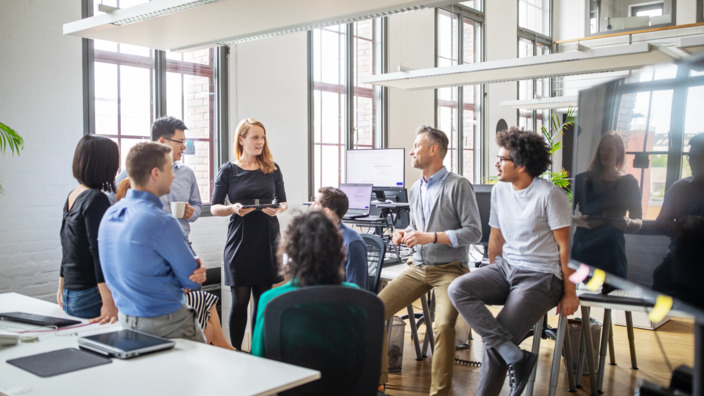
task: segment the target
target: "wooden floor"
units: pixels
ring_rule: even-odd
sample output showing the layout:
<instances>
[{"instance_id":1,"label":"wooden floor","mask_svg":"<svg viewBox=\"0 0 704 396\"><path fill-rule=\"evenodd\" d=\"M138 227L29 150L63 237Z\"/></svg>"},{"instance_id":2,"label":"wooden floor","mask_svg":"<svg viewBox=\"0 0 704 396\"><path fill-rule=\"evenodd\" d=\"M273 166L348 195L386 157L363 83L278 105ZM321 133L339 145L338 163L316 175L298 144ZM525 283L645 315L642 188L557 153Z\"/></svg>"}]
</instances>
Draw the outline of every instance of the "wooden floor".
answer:
<instances>
[{"instance_id":1,"label":"wooden floor","mask_svg":"<svg viewBox=\"0 0 704 396\"><path fill-rule=\"evenodd\" d=\"M605 395L632 395L640 378L666 387L669 383L672 369L682 364L693 366L693 350L694 342L693 323L690 319L673 318L656 331L635 329L635 340L639 370L631 370L626 328L622 326L614 326L615 355L617 365L613 366L606 364L603 389ZM401 373L390 373L386 391L387 395L427 395L430 387L430 379L431 357L419 362L415 360L415 351L410 336L410 327L406 325L406 331L402 369ZM479 377L479 368L471 367L455 364L451 395L474 395ZM541 340L541 346L534 395L538 396L547 395L554 342L550 340ZM590 395L589 376L585 375L582 381L582 388L573 393L567 391L568 384L563 361L556 395ZM466 360L481 361L483 345L479 336L473 332L474 339L470 349L457 351L457 356ZM532 339L528 339L520 346L530 351ZM549 316L549 322L554 328L557 324L557 316ZM508 395L508 386L506 382L501 395ZM664 356L659 346L657 336L666 352ZM417 307L416 312L420 312L420 304L413 304ZM423 325L419 330L424 331Z\"/></svg>"}]
</instances>

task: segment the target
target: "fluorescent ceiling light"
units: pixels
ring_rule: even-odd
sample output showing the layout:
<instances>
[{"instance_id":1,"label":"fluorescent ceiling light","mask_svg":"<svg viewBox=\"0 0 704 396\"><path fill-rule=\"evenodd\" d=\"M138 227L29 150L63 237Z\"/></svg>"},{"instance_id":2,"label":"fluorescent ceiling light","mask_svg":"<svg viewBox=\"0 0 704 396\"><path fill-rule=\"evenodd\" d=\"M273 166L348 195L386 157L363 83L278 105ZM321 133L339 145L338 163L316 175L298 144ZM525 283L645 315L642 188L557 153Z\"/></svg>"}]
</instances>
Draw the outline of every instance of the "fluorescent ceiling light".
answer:
<instances>
[{"instance_id":1,"label":"fluorescent ceiling light","mask_svg":"<svg viewBox=\"0 0 704 396\"><path fill-rule=\"evenodd\" d=\"M633 69L662 62L673 60L673 51L663 51L647 43L634 43L593 49L569 51L553 54L485 62L427 69L423 69L375 75L364 78L362 82L385 86L410 90L431 89L446 87L519 80Z\"/></svg>"},{"instance_id":2,"label":"fluorescent ceiling light","mask_svg":"<svg viewBox=\"0 0 704 396\"><path fill-rule=\"evenodd\" d=\"M64 24L63 34L147 47L160 50L185 51L244 42L262 38L303 31L325 26L351 22L429 7L434 7L457 2L450 0L154 0L149 2Z\"/></svg>"}]
</instances>

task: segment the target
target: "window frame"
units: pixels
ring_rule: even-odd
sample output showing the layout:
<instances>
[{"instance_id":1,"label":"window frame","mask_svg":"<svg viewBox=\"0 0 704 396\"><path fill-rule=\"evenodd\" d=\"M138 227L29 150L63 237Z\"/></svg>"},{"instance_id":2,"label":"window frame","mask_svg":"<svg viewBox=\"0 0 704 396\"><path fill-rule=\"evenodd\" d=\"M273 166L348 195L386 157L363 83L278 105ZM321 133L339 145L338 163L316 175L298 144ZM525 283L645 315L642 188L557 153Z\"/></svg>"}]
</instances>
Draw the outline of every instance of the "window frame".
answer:
<instances>
[{"instance_id":1,"label":"window frame","mask_svg":"<svg viewBox=\"0 0 704 396\"><path fill-rule=\"evenodd\" d=\"M457 52L452 55L456 60L457 64L464 64L464 21L468 20L480 25L480 36L479 41L481 45L477 63L483 62L485 57L486 40L485 29L485 15L482 11L459 4L446 7L439 7L435 9L435 67L439 67L439 55L440 41L438 23L439 18L442 12L449 13L456 19L457 23L455 34L457 38ZM467 108L464 98L464 86L455 87L441 88L455 90L452 95L455 99L448 101L440 99L439 89L434 89L435 125L439 125L441 107L447 107L457 109L461 107L463 111L455 111L452 122L457 126L457 133L454 140L450 142L450 147L454 144L456 153L456 160L450 165L457 174L464 175L464 152L471 149L464 149L464 133L465 129L464 112ZM485 86L481 84L474 84L475 89L478 89L479 103L475 103L474 111L479 108L477 129L475 133L472 151L474 156L473 165L473 174L468 177L478 183L486 174L483 158L486 151L482 149L484 138L484 119L483 115ZM450 139L452 134L444 131ZM450 103L446 106L441 106L441 103ZM483 2L479 5L483 8Z\"/></svg>"},{"instance_id":2,"label":"window frame","mask_svg":"<svg viewBox=\"0 0 704 396\"><path fill-rule=\"evenodd\" d=\"M119 65L132 63L150 67L150 98L152 102L150 109L150 118L154 121L156 115L166 114L166 72L172 72L181 73L183 64L189 68L186 62L167 59L165 51L149 49L153 62L146 64L137 56L122 54L107 57L109 51L100 50L96 52L93 39L83 39L82 41L82 53L83 117L84 135L96 134L95 61L102 59L110 63L115 63L115 57ZM214 186L214 179L221 163L229 158L228 134L229 130L228 110L228 61L229 47L223 46L210 49L213 62L207 75L212 80L213 96L210 106L211 111L210 126L211 133L209 139L199 138L188 138L194 141L210 141L209 158L210 162L209 173L209 190L211 194ZM93 17L94 0L81 0L82 18ZM201 216L210 216L210 197L201 197L204 209ZM118 143L122 137L143 138L145 136L135 136L123 135L119 129L117 135Z\"/></svg>"},{"instance_id":3,"label":"window frame","mask_svg":"<svg viewBox=\"0 0 704 396\"><path fill-rule=\"evenodd\" d=\"M344 68L341 72L340 84L334 84L316 81L315 31L308 31L308 92L309 156L308 160L309 178L309 197L311 201L315 195L315 187L322 174L316 174L315 157L318 146L336 146L340 152L338 160L338 179L341 183L344 179L343 170L346 150L358 147L355 141L356 134L355 115L355 98L360 97L371 98L374 103L374 116L372 143L371 147L364 145L365 148L387 148L388 144L387 120L388 106L387 100L389 88L377 86L369 88L355 86L355 75L357 63L355 42L358 38L355 33L356 22L336 26L343 26L343 48L339 49L344 52ZM315 96L317 91L330 92L336 92L342 97L344 102L340 104L342 121L339 123L340 143L330 143L316 142L316 135L320 132L316 130L315 115ZM386 72L387 66L387 21L385 17L371 19L374 31L372 40L374 55L374 72L378 74ZM315 30L325 30L327 28L320 28Z\"/></svg>"}]
</instances>

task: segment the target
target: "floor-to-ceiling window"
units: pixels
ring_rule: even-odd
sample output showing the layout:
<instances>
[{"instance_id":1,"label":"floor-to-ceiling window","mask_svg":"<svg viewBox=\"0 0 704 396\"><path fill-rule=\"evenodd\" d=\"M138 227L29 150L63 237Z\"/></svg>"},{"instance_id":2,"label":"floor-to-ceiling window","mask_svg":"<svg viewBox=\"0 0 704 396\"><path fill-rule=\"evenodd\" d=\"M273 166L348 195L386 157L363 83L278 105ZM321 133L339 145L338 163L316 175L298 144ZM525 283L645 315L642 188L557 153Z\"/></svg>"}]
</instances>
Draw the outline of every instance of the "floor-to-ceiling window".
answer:
<instances>
[{"instance_id":1,"label":"floor-to-ceiling window","mask_svg":"<svg viewBox=\"0 0 704 396\"><path fill-rule=\"evenodd\" d=\"M473 182L480 179L480 160L482 85L467 85L460 87L441 88L436 90L436 111L437 127L446 133L449 139L449 150L443 162L448 169L464 175ZM454 5L450 8L436 9L436 67L443 67L480 62L482 58L482 30L484 18L479 0Z\"/></svg>"},{"instance_id":2,"label":"floor-to-ceiling window","mask_svg":"<svg viewBox=\"0 0 704 396\"><path fill-rule=\"evenodd\" d=\"M551 9L549 0L518 0L518 13L519 17L518 36L518 57L545 55L549 54L552 43L550 24ZM551 83L550 78L540 78L538 79L522 80L518 82L518 100L535 99L552 96ZM526 109L518 109L518 124L521 129L537 131L549 121L550 114L549 110L543 109L530 110Z\"/></svg>"},{"instance_id":3,"label":"floor-to-ceiling window","mask_svg":"<svg viewBox=\"0 0 704 396\"><path fill-rule=\"evenodd\" d=\"M382 147L383 119L383 89L361 82L363 77L381 72L383 63L383 31L384 20L380 18L316 29L310 32L309 43L311 50L311 78L312 82L311 105L312 109L311 114L313 165L311 188L314 193L320 186L336 186L345 181L345 153L347 149L364 149Z\"/></svg>"}]
</instances>

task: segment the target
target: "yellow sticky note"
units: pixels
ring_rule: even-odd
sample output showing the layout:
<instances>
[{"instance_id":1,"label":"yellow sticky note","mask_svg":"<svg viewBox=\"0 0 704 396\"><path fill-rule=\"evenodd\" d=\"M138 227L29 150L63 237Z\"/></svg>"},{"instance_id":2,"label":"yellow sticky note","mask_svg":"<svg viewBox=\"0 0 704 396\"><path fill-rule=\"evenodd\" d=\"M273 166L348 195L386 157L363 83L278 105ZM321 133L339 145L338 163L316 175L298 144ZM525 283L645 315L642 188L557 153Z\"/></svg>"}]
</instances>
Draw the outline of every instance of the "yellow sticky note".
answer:
<instances>
[{"instance_id":1,"label":"yellow sticky note","mask_svg":"<svg viewBox=\"0 0 704 396\"><path fill-rule=\"evenodd\" d=\"M585 286L592 291L596 291L600 290L605 280L605 272L600 269L595 269L593 273L592 277L589 281Z\"/></svg>"},{"instance_id":2,"label":"yellow sticky note","mask_svg":"<svg viewBox=\"0 0 704 396\"><path fill-rule=\"evenodd\" d=\"M670 311L673 305L673 301L672 297L664 295L658 295L655 305L652 310L648 315L650 321L655 322L661 322Z\"/></svg>"}]
</instances>

